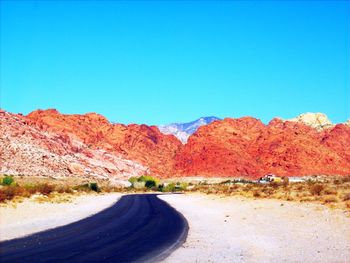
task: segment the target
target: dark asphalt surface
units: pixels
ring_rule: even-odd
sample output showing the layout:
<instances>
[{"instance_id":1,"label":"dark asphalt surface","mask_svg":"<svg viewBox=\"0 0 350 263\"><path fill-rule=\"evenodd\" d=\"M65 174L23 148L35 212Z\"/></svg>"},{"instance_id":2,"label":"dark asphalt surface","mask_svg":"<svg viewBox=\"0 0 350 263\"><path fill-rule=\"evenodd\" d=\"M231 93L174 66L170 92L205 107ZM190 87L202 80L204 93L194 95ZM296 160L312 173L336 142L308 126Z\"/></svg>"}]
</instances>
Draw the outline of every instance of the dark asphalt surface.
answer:
<instances>
[{"instance_id":1,"label":"dark asphalt surface","mask_svg":"<svg viewBox=\"0 0 350 263\"><path fill-rule=\"evenodd\" d=\"M57 262L157 262L165 258L186 240L188 229L188 224L184 217L169 205L152 194L124 195L117 203L95 215L71 224L38 233L27 237L0 242L0 262L21 262L26 263Z\"/></svg>"}]
</instances>

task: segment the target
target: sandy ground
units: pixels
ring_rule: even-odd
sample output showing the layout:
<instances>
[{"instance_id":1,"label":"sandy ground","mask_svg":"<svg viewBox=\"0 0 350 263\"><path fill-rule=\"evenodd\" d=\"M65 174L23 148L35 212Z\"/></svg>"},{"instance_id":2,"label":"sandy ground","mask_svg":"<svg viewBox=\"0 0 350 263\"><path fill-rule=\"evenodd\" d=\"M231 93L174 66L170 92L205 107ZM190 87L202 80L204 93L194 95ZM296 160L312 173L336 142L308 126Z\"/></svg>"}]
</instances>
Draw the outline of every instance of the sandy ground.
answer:
<instances>
[{"instance_id":1,"label":"sandy ground","mask_svg":"<svg viewBox=\"0 0 350 263\"><path fill-rule=\"evenodd\" d=\"M304 204L274 200L255 200L236 197L227 197L221 198L217 196L194 194L185 195L164 195L159 197L169 203L185 216L189 223L190 228L188 237L183 246L177 250L164 261L169 263L180 262L300 262L350 262L350 217L340 210L331 210L324 206L312 204Z\"/></svg>"},{"instance_id":2,"label":"sandy ground","mask_svg":"<svg viewBox=\"0 0 350 263\"><path fill-rule=\"evenodd\" d=\"M71 202L55 203L46 202L40 203L37 202L35 197L25 200L21 203L0 206L0 241L24 236L29 234L56 227L68 224L79 220L99 212L115 203L120 198L121 194L111 193L112 194L96 195L88 195L74 196Z\"/></svg>"}]
</instances>

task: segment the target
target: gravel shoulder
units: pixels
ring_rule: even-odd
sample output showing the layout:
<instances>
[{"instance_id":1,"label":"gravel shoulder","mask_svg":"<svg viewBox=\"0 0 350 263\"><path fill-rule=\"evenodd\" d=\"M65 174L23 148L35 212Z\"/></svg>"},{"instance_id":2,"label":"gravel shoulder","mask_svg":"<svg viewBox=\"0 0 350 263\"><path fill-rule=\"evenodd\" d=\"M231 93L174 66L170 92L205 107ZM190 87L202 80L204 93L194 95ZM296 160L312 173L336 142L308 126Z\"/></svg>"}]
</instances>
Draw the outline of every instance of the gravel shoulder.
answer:
<instances>
[{"instance_id":1,"label":"gravel shoulder","mask_svg":"<svg viewBox=\"0 0 350 263\"><path fill-rule=\"evenodd\" d=\"M234 197L223 197L199 194L184 194L182 195L161 195L160 198L166 201L184 215L188 222L190 227L187 239L183 246L170 255L164 262L348 262L350 255L350 217L340 210L332 210L324 206L320 205L263 199L257 200Z\"/></svg>"},{"instance_id":2,"label":"gravel shoulder","mask_svg":"<svg viewBox=\"0 0 350 263\"><path fill-rule=\"evenodd\" d=\"M94 194L74 196L70 198L70 201L58 203L54 202L38 202L35 197L29 199L25 199L22 203L15 203L13 202L0 206L0 241L2 241L25 236L34 233L53 228L71 223L92 215L97 213L109 207L119 200L122 194L114 193L110 193L108 194L104 194L94 195Z\"/></svg>"}]
</instances>

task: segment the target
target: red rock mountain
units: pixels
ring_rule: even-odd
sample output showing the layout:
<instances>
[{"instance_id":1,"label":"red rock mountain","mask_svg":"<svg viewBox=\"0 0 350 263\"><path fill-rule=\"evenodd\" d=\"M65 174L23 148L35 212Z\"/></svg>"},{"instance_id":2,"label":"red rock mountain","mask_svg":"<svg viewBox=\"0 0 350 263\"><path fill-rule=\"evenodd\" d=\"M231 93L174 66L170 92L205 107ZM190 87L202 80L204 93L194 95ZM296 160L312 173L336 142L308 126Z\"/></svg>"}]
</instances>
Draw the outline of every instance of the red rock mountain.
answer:
<instances>
[{"instance_id":1,"label":"red rock mountain","mask_svg":"<svg viewBox=\"0 0 350 263\"><path fill-rule=\"evenodd\" d=\"M343 125L338 125L322 132L298 122L283 121L279 119L274 119L267 126L255 118L244 117L246 118L232 119L228 118L222 121L216 121L208 125L200 127L196 133L190 137L187 144L178 152L176 159L176 170L183 175L224 176L239 176L258 177L267 173L272 173L289 176L306 175L333 175L338 174L343 175L350 174L350 127Z\"/></svg>"},{"instance_id":2,"label":"red rock mountain","mask_svg":"<svg viewBox=\"0 0 350 263\"><path fill-rule=\"evenodd\" d=\"M292 176L322 174L329 175L343 175L350 174L350 126L342 124L328 126L324 129L317 129L300 121L284 121L280 119L274 119L267 125L256 119L249 117L234 119L229 118L200 127L188 140L187 144L183 145L172 135L163 135L156 126L112 124L104 117L96 113L65 115L55 110L37 110L27 116L23 116L0 111L0 155L1 173L13 173L50 175L55 174L70 175L75 174L80 176L89 175L95 176L125 178L130 176L148 173L162 177L179 176L243 176L256 178L267 173Z\"/></svg>"},{"instance_id":3,"label":"red rock mountain","mask_svg":"<svg viewBox=\"0 0 350 263\"><path fill-rule=\"evenodd\" d=\"M77 175L84 177L91 177L116 180L129 178L131 176L137 176L146 173L148 167L142 166L139 162L128 160L120 155L112 153L103 149L94 149L90 147L77 137L64 132L53 132L39 128L31 124L28 118L18 115L9 113L4 111L0 111L0 173L7 174L18 174L40 176L60 177Z\"/></svg>"},{"instance_id":4,"label":"red rock mountain","mask_svg":"<svg viewBox=\"0 0 350 263\"><path fill-rule=\"evenodd\" d=\"M174 157L181 144L173 135L165 135L160 132L157 127L153 126L130 124L132 125L114 124L110 123L105 117L95 113L90 113L83 115L64 115L55 110L47 110L45 111L40 110L30 113L27 117L31 124L43 130L62 133L77 137L92 149L103 149L109 152L121 154L125 159L134 160L148 167L150 173L163 176L172 173L174 165Z\"/></svg>"}]
</instances>

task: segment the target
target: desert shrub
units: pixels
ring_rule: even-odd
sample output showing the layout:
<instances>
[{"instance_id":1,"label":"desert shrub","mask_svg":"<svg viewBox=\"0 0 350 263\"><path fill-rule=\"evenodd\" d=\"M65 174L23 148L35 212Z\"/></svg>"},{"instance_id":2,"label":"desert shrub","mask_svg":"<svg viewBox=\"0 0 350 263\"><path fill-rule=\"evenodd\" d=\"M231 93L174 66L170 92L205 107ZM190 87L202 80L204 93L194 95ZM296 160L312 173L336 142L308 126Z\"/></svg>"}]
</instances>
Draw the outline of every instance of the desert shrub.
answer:
<instances>
[{"instance_id":1,"label":"desert shrub","mask_svg":"<svg viewBox=\"0 0 350 263\"><path fill-rule=\"evenodd\" d=\"M7 198L6 197L6 193L5 195L4 191L0 191L0 202L4 202Z\"/></svg>"},{"instance_id":2,"label":"desert shrub","mask_svg":"<svg viewBox=\"0 0 350 263\"><path fill-rule=\"evenodd\" d=\"M343 198L343 201L349 201L350 199L350 193L346 193Z\"/></svg>"},{"instance_id":3,"label":"desert shrub","mask_svg":"<svg viewBox=\"0 0 350 263\"><path fill-rule=\"evenodd\" d=\"M88 192L92 189L89 188L89 184L87 182L86 184L82 184L74 187L72 188L77 191Z\"/></svg>"},{"instance_id":4,"label":"desert shrub","mask_svg":"<svg viewBox=\"0 0 350 263\"><path fill-rule=\"evenodd\" d=\"M292 185L295 190L301 192L299 191L303 191L306 185L303 183L296 183L292 184Z\"/></svg>"},{"instance_id":5,"label":"desert shrub","mask_svg":"<svg viewBox=\"0 0 350 263\"><path fill-rule=\"evenodd\" d=\"M276 182L272 182L269 184L272 188L277 189L278 188L280 184Z\"/></svg>"},{"instance_id":6,"label":"desert shrub","mask_svg":"<svg viewBox=\"0 0 350 263\"><path fill-rule=\"evenodd\" d=\"M25 197L29 197L30 195L30 193L29 193L22 187L14 185L11 185L7 187L0 190L0 202L2 202L6 200L10 200L17 196Z\"/></svg>"},{"instance_id":7,"label":"desert shrub","mask_svg":"<svg viewBox=\"0 0 350 263\"><path fill-rule=\"evenodd\" d=\"M341 178L342 183L346 183L350 182L350 176L345 176Z\"/></svg>"},{"instance_id":8,"label":"desert shrub","mask_svg":"<svg viewBox=\"0 0 350 263\"><path fill-rule=\"evenodd\" d=\"M37 191L37 185L30 184L26 184L22 187L30 194L35 194Z\"/></svg>"},{"instance_id":9,"label":"desert shrub","mask_svg":"<svg viewBox=\"0 0 350 263\"><path fill-rule=\"evenodd\" d=\"M253 193L253 196L256 197L261 197L261 193L258 191L256 189Z\"/></svg>"},{"instance_id":10,"label":"desert shrub","mask_svg":"<svg viewBox=\"0 0 350 263\"><path fill-rule=\"evenodd\" d=\"M9 186L11 187L8 187L4 189L3 188L3 193L5 197L5 200L10 200L14 198L15 194L15 187L11 186L13 187Z\"/></svg>"},{"instance_id":11,"label":"desert shrub","mask_svg":"<svg viewBox=\"0 0 350 263\"><path fill-rule=\"evenodd\" d=\"M150 188L156 187L156 181L154 180L147 180L145 183L145 187Z\"/></svg>"},{"instance_id":12,"label":"desert shrub","mask_svg":"<svg viewBox=\"0 0 350 263\"><path fill-rule=\"evenodd\" d=\"M329 195L336 195L337 194L337 190L333 188L325 188L323 192L324 194Z\"/></svg>"},{"instance_id":13,"label":"desert shrub","mask_svg":"<svg viewBox=\"0 0 350 263\"><path fill-rule=\"evenodd\" d=\"M67 186L60 186L56 188L56 191L59 193L73 193L73 192L72 188L71 188Z\"/></svg>"},{"instance_id":14,"label":"desert shrub","mask_svg":"<svg viewBox=\"0 0 350 263\"><path fill-rule=\"evenodd\" d=\"M289 185L289 177L285 176L286 177L282 177L282 183L284 187L285 185L285 187Z\"/></svg>"},{"instance_id":15,"label":"desert shrub","mask_svg":"<svg viewBox=\"0 0 350 263\"><path fill-rule=\"evenodd\" d=\"M89 186L90 190L97 192L100 192L100 189L97 183L90 183Z\"/></svg>"},{"instance_id":16,"label":"desert shrub","mask_svg":"<svg viewBox=\"0 0 350 263\"><path fill-rule=\"evenodd\" d=\"M130 177L128 180L132 185L139 180L138 179L137 177L136 177Z\"/></svg>"},{"instance_id":17,"label":"desert shrub","mask_svg":"<svg viewBox=\"0 0 350 263\"><path fill-rule=\"evenodd\" d=\"M8 186L14 183L14 179L13 176L10 176L9 175L5 176L2 180L2 184Z\"/></svg>"},{"instance_id":18,"label":"desert shrub","mask_svg":"<svg viewBox=\"0 0 350 263\"><path fill-rule=\"evenodd\" d=\"M310 193L313 195L320 195L323 190L324 190L324 185L318 184L313 184L315 185L311 185L310 188Z\"/></svg>"},{"instance_id":19,"label":"desert shrub","mask_svg":"<svg viewBox=\"0 0 350 263\"><path fill-rule=\"evenodd\" d=\"M164 187L163 187L162 191L167 192L172 192L176 191L176 187L175 183L169 183L169 184Z\"/></svg>"},{"instance_id":20,"label":"desert shrub","mask_svg":"<svg viewBox=\"0 0 350 263\"><path fill-rule=\"evenodd\" d=\"M42 183L44 184L40 184L35 187L36 191L37 192L44 195L48 195L54 191L54 186L52 185L46 184L48 183Z\"/></svg>"},{"instance_id":21,"label":"desert shrub","mask_svg":"<svg viewBox=\"0 0 350 263\"><path fill-rule=\"evenodd\" d=\"M336 185L340 185L341 183L342 182L338 179L336 179L332 182Z\"/></svg>"},{"instance_id":22,"label":"desert shrub","mask_svg":"<svg viewBox=\"0 0 350 263\"><path fill-rule=\"evenodd\" d=\"M186 189L188 185L187 183L182 183L178 182L176 183L170 183L165 186L166 185L162 185L162 186L159 190L163 192L171 192L182 191L186 190Z\"/></svg>"},{"instance_id":23,"label":"desert shrub","mask_svg":"<svg viewBox=\"0 0 350 263\"><path fill-rule=\"evenodd\" d=\"M158 187L159 183L159 181L157 178L150 176L142 176L138 177L133 177L129 178L129 181L132 185L132 187L137 188L144 188L140 186L143 186L150 189Z\"/></svg>"},{"instance_id":24,"label":"desert shrub","mask_svg":"<svg viewBox=\"0 0 350 263\"><path fill-rule=\"evenodd\" d=\"M338 199L336 197L332 196L330 197L328 197L324 199L324 203L333 203L338 201Z\"/></svg>"}]
</instances>

